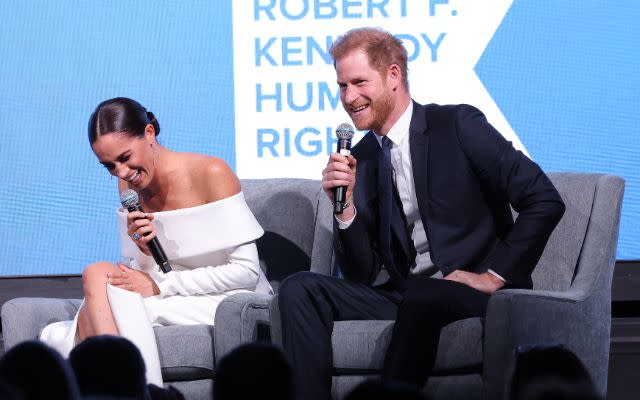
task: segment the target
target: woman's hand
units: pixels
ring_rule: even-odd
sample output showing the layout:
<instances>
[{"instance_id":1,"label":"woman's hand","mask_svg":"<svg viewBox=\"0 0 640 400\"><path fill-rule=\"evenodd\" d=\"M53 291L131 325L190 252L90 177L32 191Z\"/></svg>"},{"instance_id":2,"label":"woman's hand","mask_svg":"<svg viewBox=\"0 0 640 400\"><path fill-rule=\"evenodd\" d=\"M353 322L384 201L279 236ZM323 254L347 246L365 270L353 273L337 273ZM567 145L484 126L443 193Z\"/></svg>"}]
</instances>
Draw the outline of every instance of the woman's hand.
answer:
<instances>
[{"instance_id":1,"label":"woman's hand","mask_svg":"<svg viewBox=\"0 0 640 400\"><path fill-rule=\"evenodd\" d=\"M125 290L136 292L140 294L144 297L147 297L160 294L159 288L155 282L148 273L130 268L117 261L118 272L109 272L107 275L109 284Z\"/></svg>"},{"instance_id":2,"label":"woman's hand","mask_svg":"<svg viewBox=\"0 0 640 400\"><path fill-rule=\"evenodd\" d=\"M140 211L135 211L127 213L127 218L128 234L138 247L145 255L150 256L152 255L147 245L149 241L156 237L156 231L154 226L151 222L154 218L153 214L148 213L144 213Z\"/></svg>"}]
</instances>

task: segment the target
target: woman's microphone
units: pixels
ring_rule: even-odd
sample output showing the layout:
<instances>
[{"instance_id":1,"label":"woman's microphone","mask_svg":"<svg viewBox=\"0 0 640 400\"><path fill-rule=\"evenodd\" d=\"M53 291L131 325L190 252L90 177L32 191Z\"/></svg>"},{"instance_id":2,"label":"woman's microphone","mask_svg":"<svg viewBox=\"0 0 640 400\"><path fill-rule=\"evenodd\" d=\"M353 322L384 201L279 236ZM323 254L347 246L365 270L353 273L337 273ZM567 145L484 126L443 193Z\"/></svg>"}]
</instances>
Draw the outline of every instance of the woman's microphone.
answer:
<instances>
[{"instance_id":1,"label":"woman's microphone","mask_svg":"<svg viewBox=\"0 0 640 400\"><path fill-rule=\"evenodd\" d=\"M147 243L147 246L151 252L154 259L164 273L169 273L172 269L166 255L157 237L155 237ZM144 212L140 204L138 195L134 190L126 189L120 193L120 199L123 207L127 209L130 212L137 211Z\"/></svg>"}]
</instances>

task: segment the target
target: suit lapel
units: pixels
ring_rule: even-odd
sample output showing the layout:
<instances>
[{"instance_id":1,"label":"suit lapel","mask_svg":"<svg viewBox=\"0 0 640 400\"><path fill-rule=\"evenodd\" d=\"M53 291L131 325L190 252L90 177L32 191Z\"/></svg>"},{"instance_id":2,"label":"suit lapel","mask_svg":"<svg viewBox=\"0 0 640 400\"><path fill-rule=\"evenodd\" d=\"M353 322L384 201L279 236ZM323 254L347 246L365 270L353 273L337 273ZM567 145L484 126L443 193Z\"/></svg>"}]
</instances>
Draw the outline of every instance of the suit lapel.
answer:
<instances>
[{"instance_id":1,"label":"suit lapel","mask_svg":"<svg viewBox=\"0 0 640 400\"><path fill-rule=\"evenodd\" d=\"M364 204L368 208L377 197L377 156L379 149L379 145L372 132L368 132L362 140L357 144L362 148L358 155L358 182L362 180L361 184L357 182L359 195L361 196L357 198L357 204Z\"/></svg>"},{"instance_id":2,"label":"suit lapel","mask_svg":"<svg viewBox=\"0 0 640 400\"><path fill-rule=\"evenodd\" d=\"M428 178L430 170L428 165L429 159L428 155L429 147L429 139L427 127L426 111L426 107L414 102L413 105L413 112L410 127L410 149L412 168L417 200L420 214L425 230L427 226L428 208Z\"/></svg>"}]
</instances>

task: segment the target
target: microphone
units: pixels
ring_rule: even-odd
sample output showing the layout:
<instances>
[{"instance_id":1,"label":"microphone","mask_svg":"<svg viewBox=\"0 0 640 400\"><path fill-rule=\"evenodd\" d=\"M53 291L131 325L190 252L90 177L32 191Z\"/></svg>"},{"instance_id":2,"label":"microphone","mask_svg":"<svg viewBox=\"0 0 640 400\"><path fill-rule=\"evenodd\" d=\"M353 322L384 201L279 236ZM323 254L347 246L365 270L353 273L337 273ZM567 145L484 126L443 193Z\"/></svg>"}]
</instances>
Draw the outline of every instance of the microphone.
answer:
<instances>
[{"instance_id":1,"label":"microphone","mask_svg":"<svg viewBox=\"0 0 640 400\"><path fill-rule=\"evenodd\" d=\"M337 144L337 152L348 157L351 153L351 140L354 135L354 129L349 123L341 123L336 129L336 135L338 139ZM342 214L344 206L347 189L344 185L333 189L334 195L334 214Z\"/></svg>"},{"instance_id":2,"label":"microphone","mask_svg":"<svg viewBox=\"0 0 640 400\"><path fill-rule=\"evenodd\" d=\"M160 267L164 274L172 271L172 269L166 255L157 237L155 237L147 243L147 245L155 261ZM123 207L127 209L130 212L137 211L144 212L140 204L138 195L134 190L126 189L120 193L120 199Z\"/></svg>"}]
</instances>

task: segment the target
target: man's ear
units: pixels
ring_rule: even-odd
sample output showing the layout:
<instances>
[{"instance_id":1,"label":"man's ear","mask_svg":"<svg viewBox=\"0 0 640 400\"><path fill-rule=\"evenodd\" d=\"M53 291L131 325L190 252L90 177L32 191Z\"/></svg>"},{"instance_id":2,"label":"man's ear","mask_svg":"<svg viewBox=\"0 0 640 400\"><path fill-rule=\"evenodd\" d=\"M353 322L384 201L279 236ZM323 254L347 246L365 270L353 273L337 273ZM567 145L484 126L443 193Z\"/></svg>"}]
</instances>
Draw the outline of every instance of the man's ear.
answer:
<instances>
[{"instance_id":1,"label":"man's ear","mask_svg":"<svg viewBox=\"0 0 640 400\"><path fill-rule=\"evenodd\" d=\"M403 80L402 73L400 67L396 64L391 64L388 69L387 74L387 79L391 85L391 86L394 91L399 87L402 85L402 78Z\"/></svg>"}]
</instances>

